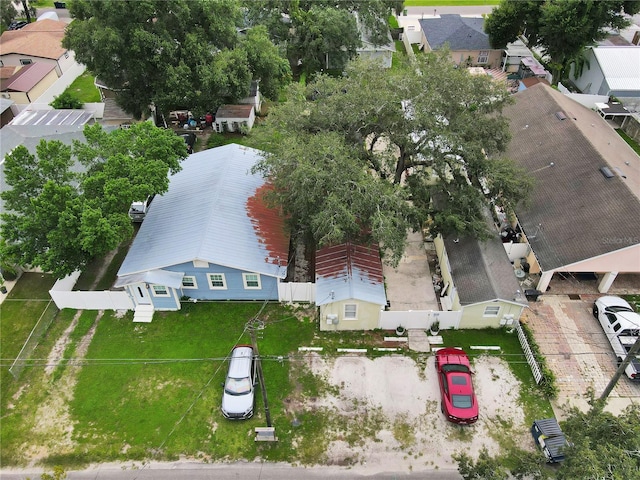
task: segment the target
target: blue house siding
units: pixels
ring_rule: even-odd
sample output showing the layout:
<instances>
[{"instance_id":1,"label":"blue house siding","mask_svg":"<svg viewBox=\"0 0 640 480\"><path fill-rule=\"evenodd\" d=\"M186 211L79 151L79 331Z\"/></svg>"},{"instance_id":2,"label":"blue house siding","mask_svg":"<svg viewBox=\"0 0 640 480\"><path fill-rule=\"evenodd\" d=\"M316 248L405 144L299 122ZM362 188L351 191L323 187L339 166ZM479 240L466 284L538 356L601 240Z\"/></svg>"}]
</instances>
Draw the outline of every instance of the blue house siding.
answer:
<instances>
[{"instance_id":1,"label":"blue house siding","mask_svg":"<svg viewBox=\"0 0 640 480\"><path fill-rule=\"evenodd\" d=\"M155 310L175 310L180 308L180 304L179 302L180 296L180 292L167 286L167 290L170 296L166 297L154 296L152 289L154 287L150 286L149 293L153 305Z\"/></svg>"},{"instance_id":2,"label":"blue house siding","mask_svg":"<svg viewBox=\"0 0 640 480\"><path fill-rule=\"evenodd\" d=\"M181 295L201 300L278 300L278 278L259 274L261 289L245 289L242 273L254 273L218 265L210 264L206 267L194 267L192 262L166 267L165 270L184 272L185 276L192 276L196 279L197 288L182 288ZM208 278L210 273L223 274L227 289L211 289Z\"/></svg>"}]
</instances>

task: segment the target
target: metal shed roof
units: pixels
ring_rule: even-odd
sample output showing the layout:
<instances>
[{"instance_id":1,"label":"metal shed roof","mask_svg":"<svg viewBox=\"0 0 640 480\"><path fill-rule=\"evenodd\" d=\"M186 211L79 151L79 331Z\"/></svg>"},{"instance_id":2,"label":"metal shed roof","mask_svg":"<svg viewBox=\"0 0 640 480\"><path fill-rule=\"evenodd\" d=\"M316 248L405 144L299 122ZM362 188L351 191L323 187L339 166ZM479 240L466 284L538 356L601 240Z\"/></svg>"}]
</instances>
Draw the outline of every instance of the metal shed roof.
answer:
<instances>
[{"instance_id":1,"label":"metal shed roof","mask_svg":"<svg viewBox=\"0 0 640 480\"><path fill-rule=\"evenodd\" d=\"M611 90L625 90L636 91L640 90L640 47L636 46L603 46L592 48L593 52Z\"/></svg>"},{"instance_id":2,"label":"metal shed roof","mask_svg":"<svg viewBox=\"0 0 640 480\"><path fill-rule=\"evenodd\" d=\"M28 92L40 82L48 74L56 68L53 64L43 63L36 62L25 66L19 70L12 76L2 82L1 91Z\"/></svg>"},{"instance_id":3,"label":"metal shed roof","mask_svg":"<svg viewBox=\"0 0 640 480\"><path fill-rule=\"evenodd\" d=\"M251 173L251 169L261 157L261 151L234 144L194 153L183 162L181 171L171 177L168 192L156 197L118 273L119 277L198 260L242 270L281 278L285 278L288 256L288 236L285 232L283 218L275 211L266 207L262 197L268 187L261 175Z\"/></svg>"},{"instance_id":4,"label":"metal shed roof","mask_svg":"<svg viewBox=\"0 0 640 480\"><path fill-rule=\"evenodd\" d=\"M323 305L331 302L354 299L381 305L387 304L381 262L378 248L373 246L366 246L347 243L323 248L316 253L316 291L317 305Z\"/></svg>"},{"instance_id":5,"label":"metal shed roof","mask_svg":"<svg viewBox=\"0 0 640 480\"><path fill-rule=\"evenodd\" d=\"M10 123L12 125L31 125L35 126L50 125L84 125L93 119L93 113L85 110L61 109L57 110L24 110L17 115Z\"/></svg>"}]
</instances>

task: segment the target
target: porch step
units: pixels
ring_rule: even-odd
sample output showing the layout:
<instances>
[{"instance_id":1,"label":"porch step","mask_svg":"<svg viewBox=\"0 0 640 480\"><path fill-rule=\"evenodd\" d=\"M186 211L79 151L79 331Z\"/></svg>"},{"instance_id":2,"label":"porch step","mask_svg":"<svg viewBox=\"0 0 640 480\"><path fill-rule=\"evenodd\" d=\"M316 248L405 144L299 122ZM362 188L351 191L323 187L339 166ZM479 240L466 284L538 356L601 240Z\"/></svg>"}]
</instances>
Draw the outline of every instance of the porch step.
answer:
<instances>
[{"instance_id":1,"label":"porch step","mask_svg":"<svg viewBox=\"0 0 640 480\"><path fill-rule=\"evenodd\" d=\"M133 323L151 323L154 312L154 309L152 305L137 305L135 309L134 314Z\"/></svg>"}]
</instances>

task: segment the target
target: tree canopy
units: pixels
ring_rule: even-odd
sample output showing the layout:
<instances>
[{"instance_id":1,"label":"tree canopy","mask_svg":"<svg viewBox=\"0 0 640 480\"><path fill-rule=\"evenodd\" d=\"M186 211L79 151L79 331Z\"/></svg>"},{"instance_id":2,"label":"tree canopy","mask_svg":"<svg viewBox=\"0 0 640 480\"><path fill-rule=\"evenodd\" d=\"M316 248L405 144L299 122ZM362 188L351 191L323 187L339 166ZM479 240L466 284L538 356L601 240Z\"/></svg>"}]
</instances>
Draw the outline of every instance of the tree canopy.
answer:
<instances>
[{"instance_id":1,"label":"tree canopy","mask_svg":"<svg viewBox=\"0 0 640 480\"><path fill-rule=\"evenodd\" d=\"M85 127L86 143L76 142L71 146L55 141L41 141L33 155L23 146L16 147L5 159L4 171L7 183L11 188L0 194L5 203L0 229L3 239L0 252L4 262L39 267L61 278L83 267L94 257L106 254L132 235L133 229L128 214L129 205L150 195L164 193L168 188L168 174L180 171L180 161L187 157L184 141L170 130L159 129L147 122L125 129L105 132L99 124ZM77 174L76 161L83 166L84 172Z\"/></svg>"},{"instance_id":2,"label":"tree canopy","mask_svg":"<svg viewBox=\"0 0 640 480\"><path fill-rule=\"evenodd\" d=\"M286 47L289 60L294 65L300 63L301 69L308 74L327 69L342 71L348 60L356 56L356 49L361 46L360 28L365 30L369 41L377 45L385 45L388 41L389 31L387 20L389 14L402 12L403 0L245 0L248 18L253 24L266 26L273 41Z\"/></svg>"},{"instance_id":3,"label":"tree canopy","mask_svg":"<svg viewBox=\"0 0 640 480\"><path fill-rule=\"evenodd\" d=\"M459 472L465 480L479 479L506 480L511 478L526 479L537 479L554 478L559 480L588 479L617 480L636 478L640 477L640 427L637 422L640 417L640 407L637 403L631 405L617 416L603 410L603 404L591 398L590 409L585 413L574 407L569 412L565 421L561 422L561 426L567 438L573 444L565 450L565 459L557 468L551 469L545 467L546 460L541 451L534 455L529 451L515 446L508 448L505 454L492 458L486 450L481 451L478 459L473 461L468 454L459 454L453 457L458 461ZM535 442L531 439L532 447Z\"/></svg>"},{"instance_id":4,"label":"tree canopy","mask_svg":"<svg viewBox=\"0 0 640 480\"><path fill-rule=\"evenodd\" d=\"M241 25L242 17L237 0L150 0L142 2L124 2L117 0L75 0L70 5L70 12L74 19L67 30L63 43L65 47L74 50L77 59L111 88L116 91L118 102L128 111L139 117L153 105L162 112L187 108L198 114L213 110L223 103L232 103L249 94L251 79L262 81L265 95L275 97L281 86L290 79L290 70L287 62L270 40L264 29L249 33L242 39L236 28Z\"/></svg>"},{"instance_id":5,"label":"tree canopy","mask_svg":"<svg viewBox=\"0 0 640 480\"><path fill-rule=\"evenodd\" d=\"M612 0L503 0L485 20L485 29L494 48L502 48L509 42L516 40L519 34L523 34L528 40L531 47L535 46L540 47L548 58L548 64L553 74L553 81L557 84L568 71L568 67L581 53L585 47L607 37L607 29L622 29L631 23L625 14L632 15L640 11L640 1Z\"/></svg>"},{"instance_id":6,"label":"tree canopy","mask_svg":"<svg viewBox=\"0 0 640 480\"><path fill-rule=\"evenodd\" d=\"M278 200L290 217L294 230L306 232L319 246L349 240L373 240L390 249L392 263L402 256L407 227L421 228L429 216L433 233L454 233L481 236L486 233L485 208L491 201L512 207L527 189L529 178L509 161L490 159L504 151L509 139L507 122L500 114L502 106L511 100L505 88L488 77L472 76L464 69L458 69L449 60L447 52L419 56L416 64L405 63L393 69L382 69L376 62L357 60L348 64L344 76L337 78L321 75L306 86L291 85L287 102L272 109L260 134L268 154L259 168L276 183Z\"/></svg>"}]
</instances>

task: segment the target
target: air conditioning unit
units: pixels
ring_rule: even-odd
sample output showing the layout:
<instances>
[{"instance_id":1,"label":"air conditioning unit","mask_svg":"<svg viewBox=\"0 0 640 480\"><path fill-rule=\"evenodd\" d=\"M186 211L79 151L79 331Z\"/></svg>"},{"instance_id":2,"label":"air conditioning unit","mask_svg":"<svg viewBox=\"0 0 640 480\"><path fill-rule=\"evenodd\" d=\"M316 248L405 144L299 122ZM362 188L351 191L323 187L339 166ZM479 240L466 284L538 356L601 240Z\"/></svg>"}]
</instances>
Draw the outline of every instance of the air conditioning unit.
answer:
<instances>
[{"instance_id":1,"label":"air conditioning unit","mask_svg":"<svg viewBox=\"0 0 640 480\"><path fill-rule=\"evenodd\" d=\"M326 317L327 323L328 325L337 324L339 323L338 316L337 314L328 314Z\"/></svg>"},{"instance_id":2,"label":"air conditioning unit","mask_svg":"<svg viewBox=\"0 0 640 480\"><path fill-rule=\"evenodd\" d=\"M3 93L2 92L1 97L5 99L10 99L11 97L9 93Z\"/></svg>"}]
</instances>

